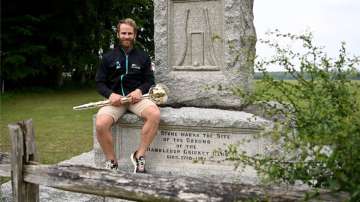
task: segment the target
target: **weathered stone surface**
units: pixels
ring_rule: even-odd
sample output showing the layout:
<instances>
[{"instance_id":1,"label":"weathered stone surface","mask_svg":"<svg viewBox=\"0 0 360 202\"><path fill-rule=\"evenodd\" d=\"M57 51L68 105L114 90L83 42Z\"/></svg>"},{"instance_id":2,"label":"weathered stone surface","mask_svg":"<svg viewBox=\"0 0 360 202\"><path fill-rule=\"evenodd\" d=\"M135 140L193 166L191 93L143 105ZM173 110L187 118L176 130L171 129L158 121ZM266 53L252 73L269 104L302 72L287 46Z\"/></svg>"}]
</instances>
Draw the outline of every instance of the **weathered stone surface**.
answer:
<instances>
[{"instance_id":1,"label":"weathered stone surface","mask_svg":"<svg viewBox=\"0 0 360 202\"><path fill-rule=\"evenodd\" d=\"M169 106L187 106L241 109L243 101L228 90L224 90L223 87L239 86L245 90L251 90L252 69L255 52L256 35L253 23L253 0L154 0L155 44L155 54L156 78L157 82L165 83L170 89ZM223 86L220 91L219 86Z\"/></svg>"},{"instance_id":2,"label":"weathered stone surface","mask_svg":"<svg viewBox=\"0 0 360 202\"><path fill-rule=\"evenodd\" d=\"M215 109L208 109L189 107L180 108L178 109L167 107L161 109L161 118L160 127L158 134L148 150L146 158L148 172L175 175L182 175L217 179L232 182L240 181L250 183L257 183L257 176L255 171L252 167L247 167L235 169L234 162L225 160L229 144L239 145L239 151L245 151L249 154L256 154L264 152L269 142L263 139L252 139L260 132L272 123L264 119L245 112ZM123 116L113 128L113 136L114 146L119 164L122 170L132 171L133 169L130 159L130 154L136 150L140 141L140 131L143 123L142 120L133 114L128 113ZM95 164L100 167L103 166L104 158L101 148L95 138L94 138ZM97 136L94 130L94 137Z\"/></svg>"}]
</instances>

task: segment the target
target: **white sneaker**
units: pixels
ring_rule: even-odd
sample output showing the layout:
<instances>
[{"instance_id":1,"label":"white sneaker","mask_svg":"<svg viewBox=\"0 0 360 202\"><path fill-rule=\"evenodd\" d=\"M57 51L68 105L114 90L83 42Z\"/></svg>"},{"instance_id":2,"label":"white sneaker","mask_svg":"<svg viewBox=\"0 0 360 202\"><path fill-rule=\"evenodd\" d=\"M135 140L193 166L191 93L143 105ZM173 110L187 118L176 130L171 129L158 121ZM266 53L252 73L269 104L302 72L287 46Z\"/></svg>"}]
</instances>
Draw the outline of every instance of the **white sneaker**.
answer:
<instances>
[{"instance_id":1,"label":"white sneaker","mask_svg":"<svg viewBox=\"0 0 360 202\"><path fill-rule=\"evenodd\" d=\"M118 169L118 165L116 161L115 163L115 160L107 160L104 165L105 169L113 170L117 170Z\"/></svg>"},{"instance_id":2,"label":"white sneaker","mask_svg":"<svg viewBox=\"0 0 360 202\"><path fill-rule=\"evenodd\" d=\"M136 157L136 151L133 153L132 153L130 157L132 162L134 166L134 171L132 172L137 173L146 173L145 166L145 160L144 156L140 156L138 160Z\"/></svg>"}]
</instances>

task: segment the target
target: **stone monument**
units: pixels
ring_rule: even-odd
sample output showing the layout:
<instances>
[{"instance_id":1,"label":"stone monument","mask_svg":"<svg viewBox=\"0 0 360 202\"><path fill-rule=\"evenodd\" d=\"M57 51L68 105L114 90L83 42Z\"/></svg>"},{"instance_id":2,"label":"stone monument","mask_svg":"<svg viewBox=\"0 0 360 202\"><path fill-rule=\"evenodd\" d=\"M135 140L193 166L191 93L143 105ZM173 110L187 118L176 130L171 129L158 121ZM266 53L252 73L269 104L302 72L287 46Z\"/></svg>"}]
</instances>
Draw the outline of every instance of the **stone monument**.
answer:
<instances>
[{"instance_id":1,"label":"stone monument","mask_svg":"<svg viewBox=\"0 0 360 202\"><path fill-rule=\"evenodd\" d=\"M155 46L155 61L157 82L165 83L170 88L169 105L174 106L212 107L226 109L241 109L243 102L240 98L235 96L225 88L239 87L246 91L251 90L251 84L255 52L256 36L253 20L253 0L154 0Z\"/></svg>"},{"instance_id":2,"label":"stone monument","mask_svg":"<svg viewBox=\"0 0 360 202\"><path fill-rule=\"evenodd\" d=\"M247 90L251 90L252 70L256 38L252 15L253 0L154 0L155 44L155 75L157 82L166 84L170 90L168 106L161 108L161 119L159 131L154 141L149 147L146 158L147 162L147 172L156 173L216 178L228 181L256 182L256 173L253 168L235 169L234 162L226 160L229 145L239 145L239 152L244 151L253 154L266 152L266 140L253 140L254 135L259 133L272 123L267 120L239 110L244 102L240 97L234 96L228 88L235 86ZM140 131L142 124L142 120L132 114L125 114L113 127L113 134L114 146L119 163L120 169L133 170L129 156L137 148L140 138ZM96 133L94 129L94 148L96 165L103 166L104 157L96 138Z\"/></svg>"}]
</instances>

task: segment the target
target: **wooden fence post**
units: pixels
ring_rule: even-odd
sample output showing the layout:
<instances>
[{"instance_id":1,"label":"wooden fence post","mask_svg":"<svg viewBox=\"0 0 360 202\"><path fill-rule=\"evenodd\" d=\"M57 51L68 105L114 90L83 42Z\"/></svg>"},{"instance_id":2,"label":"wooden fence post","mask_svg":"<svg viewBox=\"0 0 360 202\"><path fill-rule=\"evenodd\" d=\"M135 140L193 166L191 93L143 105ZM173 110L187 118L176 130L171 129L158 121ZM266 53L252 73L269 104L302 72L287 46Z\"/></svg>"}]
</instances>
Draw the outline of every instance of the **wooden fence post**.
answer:
<instances>
[{"instance_id":1,"label":"wooden fence post","mask_svg":"<svg viewBox=\"0 0 360 202\"><path fill-rule=\"evenodd\" d=\"M29 164L32 162L37 160L35 143L34 138L34 132L32 124L32 119L23 121L13 124L8 125L12 143L11 162L11 170L12 184L13 200L16 202L20 202L27 201L31 202L35 201L35 202L39 201L39 185L25 182L24 179L24 165Z\"/></svg>"}]
</instances>

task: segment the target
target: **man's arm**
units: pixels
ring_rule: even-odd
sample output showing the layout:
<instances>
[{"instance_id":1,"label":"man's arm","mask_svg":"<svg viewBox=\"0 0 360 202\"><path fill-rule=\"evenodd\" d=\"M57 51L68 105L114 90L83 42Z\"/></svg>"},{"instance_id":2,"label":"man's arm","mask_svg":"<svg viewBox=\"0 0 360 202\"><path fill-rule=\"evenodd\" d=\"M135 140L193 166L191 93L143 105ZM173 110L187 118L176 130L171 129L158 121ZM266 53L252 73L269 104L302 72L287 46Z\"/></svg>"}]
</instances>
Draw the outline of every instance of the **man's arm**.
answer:
<instances>
[{"instance_id":1,"label":"man's arm","mask_svg":"<svg viewBox=\"0 0 360 202\"><path fill-rule=\"evenodd\" d=\"M96 84L96 88L99 93L100 94L108 99L110 96L113 92L106 84L107 80L108 69L106 68L108 64L104 57L100 64L95 77Z\"/></svg>"},{"instance_id":2,"label":"man's arm","mask_svg":"<svg viewBox=\"0 0 360 202\"><path fill-rule=\"evenodd\" d=\"M110 104L114 106L120 106L122 103L122 96L113 92L112 89L111 89L106 85L108 76L107 74L109 73L107 68L108 64L104 57L103 58L99 67L95 78L97 91L103 96L109 99L110 100Z\"/></svg>"},{"instance_id":3,"label":"man's arm","mask_svg":"<svg viewBox=\"0 0 360 202\"><path fill-rule=\"evenodd\" d=\"M146 55L145 57L146 57L144 64L144 68L142 68L142 76L141 80L142 84L136 89L128 94L128 97L131 97L131 103L134 104L138 102L142 99L142 95L147 93L149 91L150 87L154 85L155 84L154 80L154 73L151 68L151 62L150 58Z\"/></svg>"},{"instance_id":4,"label":"man's arm","mask_svg":"<svg viewBox=\"0 0 360 202\"><path fill-rule=\"evenodd\" d=\"M154 73L151 67L151 61L149 57L150 56L146 56L145 67L142 72L142 76L143 76L142 80L142 84L137 88L140 90L141 90L142 94L146 94L149 91L150 87L154 85L155 84L155 80Z\"/></svg>"}]
</instances>

